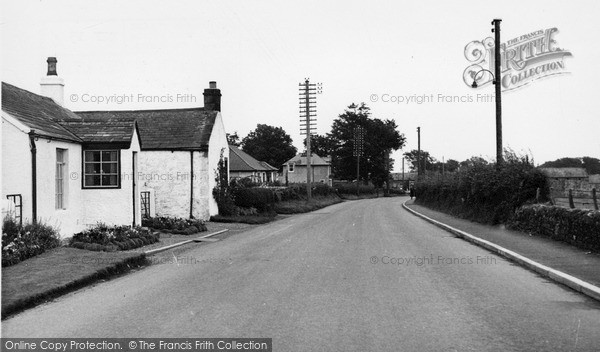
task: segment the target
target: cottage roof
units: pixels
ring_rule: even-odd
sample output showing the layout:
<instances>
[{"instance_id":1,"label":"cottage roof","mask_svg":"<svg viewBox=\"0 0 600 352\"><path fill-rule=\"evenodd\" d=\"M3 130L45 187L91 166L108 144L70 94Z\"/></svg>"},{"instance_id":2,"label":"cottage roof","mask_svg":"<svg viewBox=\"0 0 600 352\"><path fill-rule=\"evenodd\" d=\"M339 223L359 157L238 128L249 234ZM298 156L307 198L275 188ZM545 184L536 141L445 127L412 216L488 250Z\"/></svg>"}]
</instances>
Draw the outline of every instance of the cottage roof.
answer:
<instances>
[{"instance_id":1,"label":"cottage roof","mask_svg":"<svg viewBox=\"0 0 600 352\"><path fill-rule=\"evenodd\" d=\"M568 167L564 168L540 168L540 171L548 177L553 178L587 178L588 174L584 168Z\"/></svg>"},{"instance_id":2,"label":"cottage roof","mask_svg":"<svg viewBox=\"0 0 600 352\"><path fill-rule=\"evenodd\" d=\"M229 153L229 167L230 171L274 171L278 169L274 167L265 162L257 160L237 147L229 144L230 155Z\"/></svg>"},{"instance_id":3,"label":"cottage roof","mask_svg":"<svg viewBox=\"0 0 600 352\"><path fill-rule=\"evenodd\" d=\"M34 130L36 134L52 138L63 139L76 142L81 142L80 138L62 125L60 121L81 120L76 114L54 102L51 98L45 97L25 90L4 82L2 82L2 110L15 118L25 125Z\"/></svg>"},{"instance_id":4,"label":"cottage roof","mask_svg":"<svg viewBox=\"0 0 600 352\"><path fill-rule=\"evenodd\" d=\"M90 132L84 131L92 138L103 140L117 139L123 137L122 133L129 125L130 129L136 122L138 128L142 150L208 150L208 145L213 126L217 115L217 111L206 111L202 108L189 108L187 109L139 110L117 111L97 111L77 112L89 125L85 128L91 128ZM110 127L111 133L104 132L101 126Z\"/></svg>"},{"instance_id":5,"label":"cottage roof","mask_svg":"<svg viewBox=\"0 0 600 352\"><path fill-rule=\"evenodd\" d=\"M303 154L298 154L286 162L285 164L294 163L297 165L295 166L302 165L306 165L307 163L306 153L301 153ZM330 165L330 163L326 161L321 157L317 154L311 153L311 165L316 166L326 166Z\"/></svg>"}]
</instances>

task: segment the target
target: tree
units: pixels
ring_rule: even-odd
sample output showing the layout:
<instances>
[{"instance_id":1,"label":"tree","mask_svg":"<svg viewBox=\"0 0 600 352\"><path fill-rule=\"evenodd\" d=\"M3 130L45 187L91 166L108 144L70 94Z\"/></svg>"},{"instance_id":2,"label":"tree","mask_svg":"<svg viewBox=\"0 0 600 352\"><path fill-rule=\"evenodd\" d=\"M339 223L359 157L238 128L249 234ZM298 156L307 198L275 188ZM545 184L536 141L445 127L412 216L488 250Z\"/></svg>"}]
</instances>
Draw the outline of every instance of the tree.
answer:
<instances>
[{"instance_id":1,"label":"tree","mask_svg":"<svg viewBox=\"0 0 600 352\"><path fill-rule=\"evenodd\" d=\"M549 161L541 165L540 167L548 167L563 168L570 167L585 168L588 174L600 174L600 159L585 156L587 157L575 158L570 157L560 158L554 161Z\"/></svg>"},{"instance_id":2,"label":"tree","mask_svg":"<svg viewBox=\"0 0 600 352\"><path fill-rule=\"evenodd\" d=\"M432 170L434 169L434 164L436 163L436 159L430 156L429 152L422 150L420 152L421 171ZM409 163L411 171L417 171L418 165L418 151L419 150L415 149L404 153L405 158Z\"/></svg>"},{"instance_id":3,"label":"tree","mask_svg":"<svg viewBox=\"0 0 600 352\"><path fill-rule=\"evenodd\" d=\"M291 137L280 127L276 127L263 124L258 124L255 130L249 133L242 141L242 150L256 159L260 161L264 161L275 167L281 169L284 163L296 155L297 149L293 146Z\"/></svg>"},{"instance_id":4,"label":"tree","mask_svg":"<svg viewBox=\"0 0 600 352\"><path fill-rule=\"evenodd\" d=\"M237 147L239 147L241 144L240 138L237 132L237 131L232 134L227 133L226 135L227 139L229 145L233 145Z\"/></svg>"},{"instance_id":5,"label":"tree","mask_svg":"<svg viewBox=\"0 0 600 352\"><path fill-rule=\"evenodd\" d=\"M317 135L311 135L311 153L316 154L322 157L326 157L332 155L335 148L335 141L330 138L330 136L324 135ZM304 145L306 148L306 139L304 139Z\"/></svg>"},{"instance_id":6,"label":"tree","mask_svg":"<svg viewBox=\"0 0 600 352\"><path fill-rule=\"evenodd\" d=\"M479 156L472 156L472 157L464 161L460 162L460 168L468 168L476 166L480 166L489 165L488 161L483 158Z\"/></svg>"},{"instance_id":7,"label":"tree","mask_svg":"<svg viewBox=\"0 0 600 352\"><path fill-rule=\"evenodd\" d=\"M405 137L397 131L397 126L393 120L382 120L375 118L371 118L370 108L363 103L359 106L353 103L333 122L331 132L326 136L329 140L332 154L332 169L336 178L348 180L356 179L356 167L357 159L354 155L355 133L356 128L360 126L364 131L363 155L360 160L360 178L364 180L371 180L376 186L381 187L388 178L390 169L387 156L388 151L400 149L405 143Z\"/></svg>"}]
</instances>

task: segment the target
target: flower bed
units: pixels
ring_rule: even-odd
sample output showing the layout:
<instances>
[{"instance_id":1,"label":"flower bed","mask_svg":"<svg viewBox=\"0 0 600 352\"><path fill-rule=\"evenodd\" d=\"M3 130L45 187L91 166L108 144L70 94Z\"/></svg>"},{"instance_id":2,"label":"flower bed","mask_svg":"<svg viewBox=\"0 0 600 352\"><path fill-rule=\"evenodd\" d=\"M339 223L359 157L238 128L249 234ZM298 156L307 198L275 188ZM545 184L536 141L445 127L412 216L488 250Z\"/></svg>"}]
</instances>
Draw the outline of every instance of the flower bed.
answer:
<instances>
[{"instance_id":1,"label":"flower bed","mask_svg":"<svg viewBox=\"0 0 600 352\"><path fill-rule=\"evenodd\" d=\"M204 221L196 219L187 219L171 217L166 217L158 216L160 217L146 218L142 220L142 225L160 231L184 235L191 235L199 232L208 231Z\"/></svg>"},{"instance_id":2,"label":"flower bed","mask_svg":"<svg viewBox=\"0 0 600 352\"><path fill-rule=\"evenodd\" d=\"M94 227L76 234L71 238L70 243L71 247L95 251L103 251L110 252L120 250L128 250L137 248L154 243L159 241L159 234L153 234L151 230L143 227L119 226L108 226L104 224L99 224Z\"/></svg>"},{"instance_id":3,"label":"flower bed","mask_svg":"<svg viewBox=\"0 0 600 352\"><path fill-rule=\"evenodd\" d=\"M42 223L28 224L21 226L15 222L12 218L5 218L3 222L2 245L2 266L4 267L16 264L24 260L40 254L49 249L60 246L60 240L57 231L53 228Z\"/></svg>"}]
</instances>

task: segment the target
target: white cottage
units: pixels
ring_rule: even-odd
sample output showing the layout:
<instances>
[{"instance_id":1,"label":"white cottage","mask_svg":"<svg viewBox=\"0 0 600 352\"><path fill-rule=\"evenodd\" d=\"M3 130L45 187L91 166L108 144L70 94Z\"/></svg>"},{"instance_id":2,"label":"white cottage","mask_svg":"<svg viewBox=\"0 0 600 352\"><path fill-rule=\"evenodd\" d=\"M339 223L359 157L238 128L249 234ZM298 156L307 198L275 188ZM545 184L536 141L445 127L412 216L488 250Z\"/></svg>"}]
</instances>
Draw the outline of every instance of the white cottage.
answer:
<instances>
[{"instance_id":1,"label":"white cottage","mask_svg":"<svg viewBox=\"0 0 600 352\"><path fill-rule=\"evenodd\" d=\"M62 106L64 82L56 75L56 58L48 58L48 76L42 80L42 91L46 96L35 94L2 81L2 199L8 200L13 215L23 222L42 221L57 228L62 237L69 236L99 222L118 225L140 224L141 218L138 186L134 177L137 172L137 159L140 148L136 126L113 121L86 121Z\"/></svg>"},{"instance_id":2,"label":"white cottage","mask_svg":"<svg viewBox=\"0 0 600 352\"><path fill-rule=\"evenodd\" d=\"M85 121L119 121L138 126L141 148L138 178L142 193L144 216L170 216L188 218L209 219L211 215L218 215L218 208L212 192L216 184L216 173L220 157L229 158L229 149L220 109L220 90L216 88L216 82L210 82L210 88L204 90L204 108L118 111L99 111L77 112Z\"/></svg>"}]
</instances>

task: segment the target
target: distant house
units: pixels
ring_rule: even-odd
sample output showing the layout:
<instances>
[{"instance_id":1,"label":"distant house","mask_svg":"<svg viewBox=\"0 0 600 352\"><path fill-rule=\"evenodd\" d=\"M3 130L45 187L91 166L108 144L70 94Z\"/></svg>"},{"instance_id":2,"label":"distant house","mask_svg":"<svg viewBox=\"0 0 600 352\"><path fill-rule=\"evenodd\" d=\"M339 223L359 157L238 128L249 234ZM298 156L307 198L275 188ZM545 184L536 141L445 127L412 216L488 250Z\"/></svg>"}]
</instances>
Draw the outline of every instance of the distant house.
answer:
<instances>
[{"instance_id":1,"label":"distant house","mask_svg":"<svg viewBox=\"0 0 600 352\"><path fill-rule=\"evenodd\" d=\"M27 91L2 81L2 198L7 200L13 216L23 222L42 221L57 228L62 237L69 236L99 222L118 225L140 224L141 217L138 187L135 177L140 149L137 126L117 121L87 121L62 106L63 101L64 83L56 74L56 58L48 58L48 76L43 78L41 85L44 96Z\"/></svg>"},{"instance_id":2,"label":"distant house","mask_svg":"<svg viewBox=\"0 0 600 352\"><path fill-rule=\"evenodd\" d=\"M400 172L390 173L391 180L390 184L391 188L399 189L403 189L406 183L412 184L416 181L417 177L417 173L415 172L406 172L404 173Z\"/></svg>"},{"instance_id":3,"label":"distant house","mask_svg":"<svg viewBox=\"0 0 600 352\"><path fill-rule=\"evenodd\" d=\"M257 160L234 145L229 145L229 169L230 179L237 179L248 178L255 182L259 183L272 182L277 180L277 168L272 166L266 162Z\"/></svg>"},{"instance_id":4,"label":"distant house","mask_svg":"<svg viewBox=\"0 0 600 352\"><path fill-rule=\"evenodd\" d=\"M216 173L219 160L222 156L226 162L229 158L229 149L220 109L220 90L216 88L216 82L210 82L209 88L204 91L204 108L151 110L115 111L98 111L76 112L87 121L121 121L132 125L137 124L140 135L139 179L145 213L144 217L157 215L190 218L209 219L211 215L218 215L218 208L212 192L216 184Z\"/></svg>"},{"instance_id":5,"label":"distant house","mask_svg":"<svg viewBox=\"0 0 600 352\"><path fill-rule=\"evenodd\" d=\"M307 163L306 152L295 156L283 164L283 175L285 180L290 183L307 183ZM319 182L329 184L331 184L331 166L330 161L328 161L316 154L311 154L311 178L312 182Z\"/></svg>"}]
</instances>

